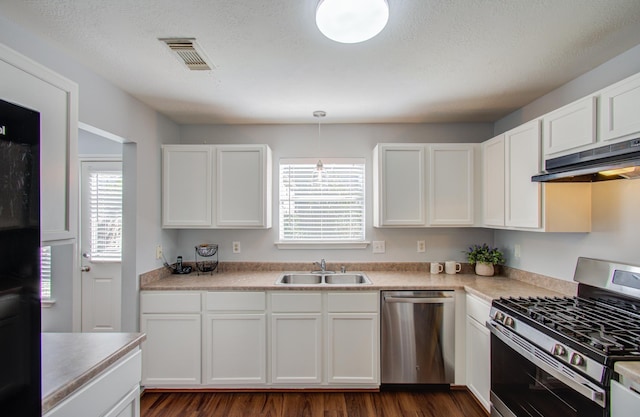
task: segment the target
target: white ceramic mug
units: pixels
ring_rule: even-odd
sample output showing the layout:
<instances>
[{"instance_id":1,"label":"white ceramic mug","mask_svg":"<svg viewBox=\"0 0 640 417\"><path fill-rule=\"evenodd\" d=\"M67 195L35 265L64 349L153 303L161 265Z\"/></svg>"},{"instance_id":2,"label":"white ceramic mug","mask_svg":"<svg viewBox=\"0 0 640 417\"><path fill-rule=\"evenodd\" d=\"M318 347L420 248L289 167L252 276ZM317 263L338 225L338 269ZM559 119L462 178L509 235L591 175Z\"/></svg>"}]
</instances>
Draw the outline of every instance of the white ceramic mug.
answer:
<instances>
[{"instance_id":1,"label":"white ceramic mug","mask_svg":"<svg viewBox=\"0 0 640 417\"><path fill-rule=\"evenodd\" d=\"M443 272L444 268L442 264L433 262L431 263L430 264L430 273L433 274L438 274L442 272Z\"/></svg>"},{"instance_id":2,"label":"white ceramic mug","mask_svg":"<svg viewBox=\"0 0 640 417\"><path fill-rule=\"evenodd\" d=\"M445 264L445 270L446 274L455 274L461 271L461 264L454 261L446 261Z\"/></svg>"}]
</instances>

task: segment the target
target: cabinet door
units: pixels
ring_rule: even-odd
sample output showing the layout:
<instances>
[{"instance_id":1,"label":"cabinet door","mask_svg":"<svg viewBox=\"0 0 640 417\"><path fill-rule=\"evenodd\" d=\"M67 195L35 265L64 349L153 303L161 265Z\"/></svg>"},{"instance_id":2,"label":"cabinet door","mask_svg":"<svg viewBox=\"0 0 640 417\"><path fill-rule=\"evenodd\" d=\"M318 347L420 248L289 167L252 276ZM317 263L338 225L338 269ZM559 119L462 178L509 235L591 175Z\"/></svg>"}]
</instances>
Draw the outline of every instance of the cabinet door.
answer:
<instances>
[{"instance_id":1,"label":"cabinet door","mask_svg":"<svg viewBox=\"0 0 640 417\"><path fill-rule=\"evenodd\" d=\"M4 100L39 112L41 129L40 167L41 213L41 240L47 241L76 238L77 232L76 220L78 203L77 163L78 105L78 89L77 85L44 67L5 47L0 44L0 78L2 82L0 89L0 96Z\"/></svg>"},{"instance_id":2,"label":"cabinet door","mask_svg":"<svg viewBox=\"0 0 640 417\"><path fill-rule=\"evenodd\" d=\"M272 314L271 323L271 378L273 384L320 384L322 380L322 314L316 313L302 313L298 314Z\"/></svg>"},{"instance_id":3,"label":"cabinet door","mask_svg":"<svg viewBox=\"0 0 640 417\"><path fill-rule=\"evenodd\" d=\"M159 386L176 387L197 385L201 384L201 316L197 314L142 314L141 331L147 334L146 341L142 343L143 355L142 367L143 371L143 385L148 387Z\"/></svg>"},{"instance_id":4,"label":"cabinet door","mask_svg":"<svg viewBox=\"0 0 640 417\"><path fill-rule=\"evenodd\" d=\"M433 225L454 226L474 224L474 144L439 144L430 146L429 193L429 223Z\"/></svg>"},{"instance_id":5,"label":"cabinet door","mask_svg":"<svg viewBox=\"0 0 640 417\"><path fill-rule=\"evenodd\" d=\"M490 406L489 396L490 390L490 332L486 327L469 316L467 316L466 323L466 345L467 385L470 390L488 411Z\"/></svg>"},{"instance_id":6,"label":"cabinet door","mask_svg":"<svg viewBox=\"0 0 640 417\"><path fill-rule=\"evenodd\" d=\"M266 323L265 314L208 314L206 320L206 349L204 362L205 370L205 384L218 385L250 385L254 386L266 383Z\"/></svg>"},{"instance_id":7,"label":"cabinet door","mask_svg":"<svg viewBox=\"0 0 640 417\"><path fill-rule=\"evenodd\" d=\"M552 155L565 151L594 144L597 138L596 121L596 97L588 97L570 104L548 114L543 117L543 134L544 152L545 156Z\"/></svg>"},{"instance_id":8,"label":"cabinet door","mask_svg":"<svg viewBox=\"0 0 640 417\"><path fill-rule=\"evenodd\" d=\"M374 150L374 227L395 226L426 226L426 198L425 145L417 144L378 144Z\"/></svg>"},{"instance_id":9,"label":"cabinet door","mask_svg":"<svg viewBox=\"0 0 640 417\"><path fill-rule=\"evenodd\" d=\"M637 74L601 91L600 102L601 102L600 117L600 140L606 141L619 139L632 138L628 136L640 133L640 117L638 117L638 110L640 107L640 74Z\"/></svg>"},{"instance_id":10,"label":"cabinet door","mask_svg":"<svg viewBox=\"0 0 640 417\"><path fill-rule=\"evenodd\" d=\"M271 174L272 170L271 151L267 145L218 145L216 149L216 215L215 222L217 228L270 228L272 223L271 218Z\"/></svg>"},{"instance_id":11,"label":"cabinet door","mask_svg":"<svg viewBox=\"0 0 640 417\"><path fill-rule=\"evenodd\" d=\"M368 384L377 385L379 381L379 358L378 315L374 313L328 313L328 322L327 353L328 382L334 384Z\"/></svg>"},{"instance_id":12,"label":"cabinet door","mask_svg":"<svg viewBox=\"0 0 640 417\"><path fill-rule=\"evenodd\" d=\"M505 146L504 135L500 135L492 139L483 143L483 186L484 194L483 198L484 210L484 224L488 226L505 226Z\"/></svg>"},{"instance_id":13,"label":"cabinet door","mask_svg":"<svg viewBox=\"0 0 640 417\"><path fill-rule=\"evenodd\" d=\"M505 133L506 171L505 189L506 213L505 225L524 228L539 228L541 221L541 185L531 181L531 177L540 171L540 127L539 120L534 120Z\"/></svg>"},{"instance_id":14,"label":"cabinet door","mask_svg":"<svg viewBox=\"0 0 640 417\"><path fill-rule=\"evenodd\" d=\"M207 228L212 226L212 197L213 193L212 182L213 147L209 145L164 145L162 149L162 226L168 228L174 227L183 228Z\"/></svg>"}]
</instances>

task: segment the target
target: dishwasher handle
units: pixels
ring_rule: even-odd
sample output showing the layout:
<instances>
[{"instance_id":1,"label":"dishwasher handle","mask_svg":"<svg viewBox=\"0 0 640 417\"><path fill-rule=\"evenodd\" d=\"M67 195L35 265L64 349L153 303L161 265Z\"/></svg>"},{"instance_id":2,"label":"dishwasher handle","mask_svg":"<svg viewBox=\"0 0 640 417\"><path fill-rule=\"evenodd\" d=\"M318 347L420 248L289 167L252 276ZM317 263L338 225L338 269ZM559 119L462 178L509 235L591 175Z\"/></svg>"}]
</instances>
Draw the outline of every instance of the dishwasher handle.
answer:
<instances>
[{"instance_id":1,"label":"dishwasher handle","mask_svg":"<svg viewBox=\"0 0 640 417\"><path fill-rule=\"evenodd\" d=\"M404 297L384 296L384 303L401 303L424 304L436 304L449 303L454 301L454 298L445 296L443 297Z\"/></svg>"}]
</instances>

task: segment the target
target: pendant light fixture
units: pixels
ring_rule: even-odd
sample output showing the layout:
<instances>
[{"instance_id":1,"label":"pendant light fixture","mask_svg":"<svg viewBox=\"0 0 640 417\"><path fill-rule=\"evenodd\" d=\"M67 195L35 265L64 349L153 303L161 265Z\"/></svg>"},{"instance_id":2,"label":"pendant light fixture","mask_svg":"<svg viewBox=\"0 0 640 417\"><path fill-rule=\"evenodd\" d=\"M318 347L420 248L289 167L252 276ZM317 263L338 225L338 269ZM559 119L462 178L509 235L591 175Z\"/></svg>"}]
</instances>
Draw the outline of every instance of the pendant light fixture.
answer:
<instances>
[{"instance_id":1,"label":"pendant light fixture","mask_svg":"<svg viewBox=\"0 0 640 417\"><path fill-rule=\"evenodd\" d=\"M320 0L316 12L316 24L320 31L329 39L342 43L358 43L371 39L382 31L388 22L389 14L389 6L387 0Z\"/></svg>"},{"instance_id":2,"label":"pendant light fixture","mask_svg":"<svg viewBox=\"0 0 640 417\"><path fill-rule=\"evenodd\" d=\"M326 112L318 110L313 112L313 116L318 119L318 149L321 145L321 120L326 116ZM315 170L317 175L317 179L320 183L322 180L322 173L324 169L323 163L319 158Z\"/></svg>"}]
</instances>

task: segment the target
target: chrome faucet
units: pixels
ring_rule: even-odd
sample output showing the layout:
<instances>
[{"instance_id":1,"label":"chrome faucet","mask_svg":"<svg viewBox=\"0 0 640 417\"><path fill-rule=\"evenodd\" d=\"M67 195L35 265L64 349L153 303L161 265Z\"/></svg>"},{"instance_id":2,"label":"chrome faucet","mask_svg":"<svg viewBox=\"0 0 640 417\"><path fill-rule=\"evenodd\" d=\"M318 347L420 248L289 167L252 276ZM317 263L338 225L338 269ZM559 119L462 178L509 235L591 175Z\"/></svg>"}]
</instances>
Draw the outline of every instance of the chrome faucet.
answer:
<instances>
[{"instance_id":1,"label":"chrome faucet","mask_svg":"<svg viewBox=\"0 0 640 417\"><path fill-rule=\"evenodd\" d=\"M320 268L322 272L326 272L326 262L324 258L318 263L319 262L314 262L314 265L318 265Z\"/></svg>"}]
</instances>

